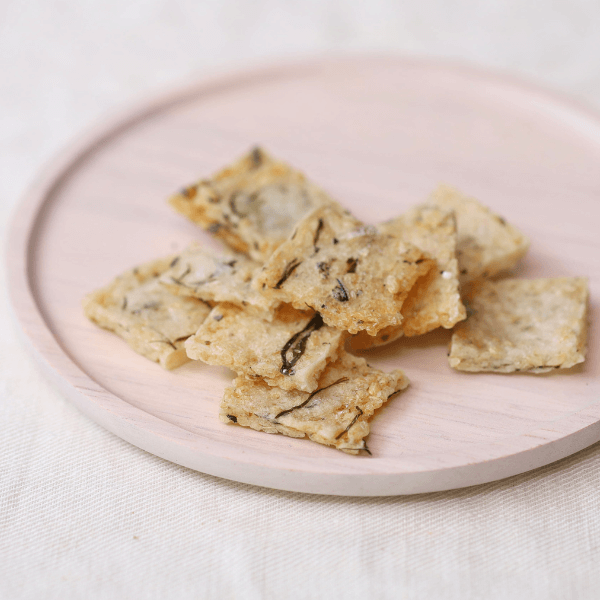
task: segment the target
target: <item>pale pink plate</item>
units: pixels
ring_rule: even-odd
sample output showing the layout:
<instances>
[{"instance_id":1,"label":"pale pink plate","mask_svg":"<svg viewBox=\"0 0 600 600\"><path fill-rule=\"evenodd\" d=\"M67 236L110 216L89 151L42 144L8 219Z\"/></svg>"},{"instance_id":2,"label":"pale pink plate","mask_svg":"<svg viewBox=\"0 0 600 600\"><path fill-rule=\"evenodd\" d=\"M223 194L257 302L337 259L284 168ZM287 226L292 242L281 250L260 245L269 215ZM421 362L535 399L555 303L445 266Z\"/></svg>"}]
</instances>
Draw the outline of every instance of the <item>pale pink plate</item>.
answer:
<instances>
[{"instance_id":1,"label":"pale pink plate","mask_svg":"<svg viewBox=\"0 0 600 600\"><path fill-rule=\"evenodd\" d=\"M600 295L600 120L597 115L556 94L477 68L396 58L349 58L303 62L215 78L140 104L121 118L105 123L55 161L24 200L12 224L8 266L13 305L25 335L46 373L85 414L122 438L150 452L196 470L239 481L286 490L341 495L394 495L441 490L491 481L542 466L600 440L599 320L597 299ZM165 201L170 193L224 165L257 143L304 171L363 220L373 223L395 216L424 199L439 182L448 182L489 204L532 238L531 250L518 273L520 277L588 275L591 289L590 343L587 363L568 372L543 375L461 374L447 367L448 331L403 341L370 355L370 363L385 369L401 366L412 381L411 387L376 415L368 442L373 456L352 456L309 442L222 424L217 417L219 400L231 373L194 362L170 373L134 353L119 338L90 324L81 313L81 297L131 266L181 249L195 238L212 245L210 238L171 210Z\"/></svg>"}]
</instances>

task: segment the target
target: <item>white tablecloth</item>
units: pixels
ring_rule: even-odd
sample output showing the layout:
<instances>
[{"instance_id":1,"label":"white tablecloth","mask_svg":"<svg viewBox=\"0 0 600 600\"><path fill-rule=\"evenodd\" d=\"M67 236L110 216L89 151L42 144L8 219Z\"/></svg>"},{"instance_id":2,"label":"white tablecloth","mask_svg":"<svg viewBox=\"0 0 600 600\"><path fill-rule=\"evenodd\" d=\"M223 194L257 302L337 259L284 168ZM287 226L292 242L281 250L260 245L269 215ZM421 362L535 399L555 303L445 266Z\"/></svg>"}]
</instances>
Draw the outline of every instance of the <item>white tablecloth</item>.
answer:
<instances>
[{"instance_id":1,"label":"white tablecloth","mask_svg":"<svg viewBox=\"0 0 600 600\"><path fill-rule=\"evenodd\" d=\"M600 445L530 474L470 489L411 497L366 499L313 496L267 490L222 480L173 465L129 445L86 419L45 382L17 337L3 289L0 306L2 329L0 407L0 599L8 599L323 598L579 599L600 597ZM6 231L10 211L41 165L72 136L107 111L164 86L220 68L307 53L373 49L458 58L520 73L600 105L600 3L580 0L460 2L429 0L400 3L389 0L322 0L299 3L272 0L205 2L154 0L148 2L8 0L0 4L0 200L2 233Z\"/></svg>"}]
</instances>

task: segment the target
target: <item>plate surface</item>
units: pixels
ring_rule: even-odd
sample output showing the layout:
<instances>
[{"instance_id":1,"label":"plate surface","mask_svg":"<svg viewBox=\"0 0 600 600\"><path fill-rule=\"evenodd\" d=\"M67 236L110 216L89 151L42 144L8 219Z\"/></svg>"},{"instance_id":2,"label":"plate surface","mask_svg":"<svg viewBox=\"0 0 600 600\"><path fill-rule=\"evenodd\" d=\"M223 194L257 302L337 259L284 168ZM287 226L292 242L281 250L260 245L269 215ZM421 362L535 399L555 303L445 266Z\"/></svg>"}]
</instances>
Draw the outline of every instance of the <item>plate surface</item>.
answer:
<instances>
[{"instance_id":1,"label":"plate surface","mask_svg":"<svg viewBox=\"0 0 600 600\"><path fill-rule=\"evenodd\" d=\"M193 469L231 479L285 490L342 495L388 495L435 491L486 482L532 469L571 454L600 439L599 313L600 129L600 118L570 100L512 79L473 68L434 62L375 57L325 60L284 65L212 79L149 101L101 125L56 160L26 197L11 224L9 276L13 306L26 337L47 374L83 412L115 434L150 452ZM352 456L306 441L221 424L217 416L219 400L232 373L194 362L170 373L134 353L119 338L90 324L81 313L81 297L133 265L180 250L195 238L217 248L209 237L170 209L165 200L173 191L221 167L257 143L300 169L368 223L389 219L424 199L439 182L450 183L485 202L531 237L531 251L516 274L520 277L584 275L591 281L589 360L568 372L545 375L462 374L448 368L446 355L449 332L436 332L369 353L369 363L387 370L400 365L411 379L410 388L383 408L373 421L369 444L374 456Z\"/></svg>"}]
</instances>

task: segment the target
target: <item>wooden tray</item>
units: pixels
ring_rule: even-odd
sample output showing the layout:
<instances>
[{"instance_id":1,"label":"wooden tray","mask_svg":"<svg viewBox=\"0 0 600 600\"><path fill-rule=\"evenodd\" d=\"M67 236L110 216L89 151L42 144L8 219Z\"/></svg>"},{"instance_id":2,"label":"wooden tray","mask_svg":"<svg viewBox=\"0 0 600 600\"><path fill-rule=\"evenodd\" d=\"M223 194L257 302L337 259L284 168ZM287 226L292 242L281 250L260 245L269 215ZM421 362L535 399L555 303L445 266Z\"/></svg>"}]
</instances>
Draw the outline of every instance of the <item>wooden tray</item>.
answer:
<instances>
[{"instance_id":1,"label":"wooden tray","mask_svg":"<svg viewBox=\"0 0 600 600\"><path fill-rule=\"evenodd\" d=\"M545 465L600 440L599 319L600 118L572 101L516 80L474 68L435 62L376 57L318 60L235 74L198 83L151 100L98 127L54 162L25 198L14 219L10 236L8 268L13 307L40 365L65 395L93 420L134 445L179 464L224 478L286 490L341 495L391 495L443 490L495 480ZM224 425L217 418L219 399L232 373L194 362L170 373L132 352L119 338L88 323L79 307L82 296L131 266L181 249L194 239L215 243L168 207L165 200L171 192L231 161L257 143L301 169L364 220L371 223L387 219L424 200L438 182L448 182L477 197L508 218L532 238L531 251L517 274L523 277L581 275L591 278L590 344L587 363L568 372L539 375L460 374L448 368L445 352L450 333L443 331L404 341L370 354L370 363L385 369L401 366L412 380L412 386L377 415L368 444L374 456L351 456L310 442Z\"/></svg>"}]
</instances>

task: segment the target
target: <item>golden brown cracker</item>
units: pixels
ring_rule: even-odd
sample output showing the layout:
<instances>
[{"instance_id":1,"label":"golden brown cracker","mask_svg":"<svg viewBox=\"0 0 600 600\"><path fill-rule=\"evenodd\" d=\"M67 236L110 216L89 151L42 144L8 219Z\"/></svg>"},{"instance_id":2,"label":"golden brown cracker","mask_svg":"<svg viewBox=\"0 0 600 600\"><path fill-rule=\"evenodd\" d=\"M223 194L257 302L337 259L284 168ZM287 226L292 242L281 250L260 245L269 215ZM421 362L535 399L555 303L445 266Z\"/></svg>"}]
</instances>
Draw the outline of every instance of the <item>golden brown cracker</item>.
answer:
<instances>
[{"instance_id":1,"label":"golden brown cracker","mask_svg":"<svg viewBox=\"0 0 600 600\"><path fill-rule=\"evenodd\" d=\"M264 378L270 385L289 390L296 389L310 392L316 388L319 376L328 362L335 360L345 341L345 333L324 325L320 315L311 311L299 311L288 305L280 306L270 322L244 310L229 304L218 304L195 334L185 343L189 358L203 361L209 364L225 366L240 374L253 378Z\"/></svg>"},{"instance_id":2,"label":"golden brown cracker","mask_svg":"<svg viewBox=\"0 0 600 600\"><path fill-rule=\"evenodd\" d=\"M315 207L333 202L327 194L311 182L300 172L272 157L263 150L257 147L230 166L215 174L212 178L203 180L184 189L169 200L175 209L218 237L238 252L247 253L256 260L265 260L289 235L298 221Z\"/></svg>"},{"instance_id":3,"label":"golden brown cracker","mask_svg":"<svg viewBox=\"0 0 600 600\"><path fill-rule=\"evenodd\" d=\"M436 260L437 268L433 269L415 284L402 306L401 313L404 321L398 326L390 326L383 329L374 337L362 332L350 340L353 349L363 349L391 342L404 335L409 336L421 335L439 327L450 328L466 317L466 312L460 298L456 254L456 224L453 212L434 206L423 205L413 208L400 217L382 224L378 228L382 233L390 232L421 249Z\"/></svg>"},{"instance_id":4,"label":"golden brown cracker","mask_svg":"<svg viewBox=\"0 0 600 600\"><path fill-rule=\"evenodd\" d=\"M585 361L587 326L586 322L588 291L586 278L552 278L554 279L484 281L476 282L465 298L470 315L467 320L457 325L452 338L449 356L450 365L457 370L502 372L527 371L539 373L561 368L568 368Z\"/></svg>"},{"instance_id":5,"label":"golden brown cracker","mask_svg":"<svg viewBox=\"0 0 600 600\"><path fill-rule=\"evenodd\" d=\"M392 233L379 233L374 227L366 226L340 207L334 205L317 208L301 221L290 238L276 250L255 279L255 288L291 304L298 308L309 307L319 312L327 324L352 333L364 330L373 335L383 328L392 325L398 325L402 322L401 308L415 282L435 266L435 262L419 249L405 242Z\"/></svg>"},{"instance_id":6,"label":"golden brown cracker","mask_svg":"<svg viewBox=\"0 0 600 600\"><path fill-rule=\"evenodd\" d=\"M188 361L184 346L185 340L196 331L211 310L210 306L201 300L174 295L158 282L158 278L171 264L173 257L150 262L128 271L118 277L110 284L88 295L83 301L84 311L88 318L103 328L113 331L127 342L136 352L160 364L167 369L173 369Z\"/></svg>"},{"instance_id":7,"label":"golden brown cracker","mask_svg":"<svg viewBox=\"0 0 600 600\"><path fill-rule=\"evenodd\" d=\"M311 393L296 390L288 391L266 385L263 381L239 377L226 389L220 408L220 419L226 423L233 423L269 433L280 433L293 437L309 437L312 441L332 446L351 454L367 449L364 439L370 432L369 421L376 410L398 391L405 389L409 381L400 369L387 374L369 367L365 360L344 353L337 361L329 365L319 379L318 388Z\"/></svg>"},{"instance_id":8,"label":"golden brown cracker","mask_svg":"<svg viewBox=\"0 0 600 600\"><path fill-rule=\"evenodd\" d=\"M255 261L240 253L228 253L219 255L194 244L173 259L171 265L159 278L160 283L165 285L173 294L194 297L213 302L228 302L241 307L255 308L265 318L269 318L275 301L254 290L250 283L255 272L260 268L262 263Z\"/></svg>"},{"instance_id":9,"label":"golden brown cracker","mask_svg":"<svg viewBox=\"0 0 600 600\"><path fill-rule=\"evenodd\" d=\"M479 278L487 278L512 268L526 254L530 240L502 217L494 213L475 199L468 197L457 190L448 186L442 185L437 188L430 197L429 202L454 211L457 223L457 255L459 267L459 278L462 285Z\"/></svg>"}]
</instances>

